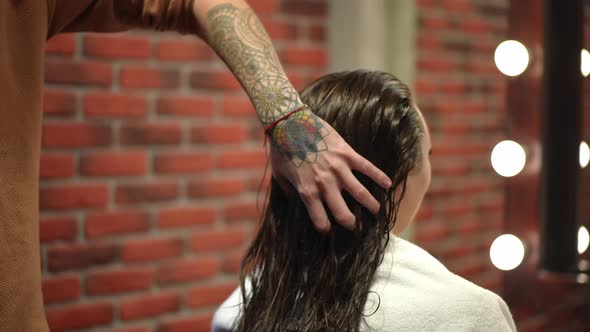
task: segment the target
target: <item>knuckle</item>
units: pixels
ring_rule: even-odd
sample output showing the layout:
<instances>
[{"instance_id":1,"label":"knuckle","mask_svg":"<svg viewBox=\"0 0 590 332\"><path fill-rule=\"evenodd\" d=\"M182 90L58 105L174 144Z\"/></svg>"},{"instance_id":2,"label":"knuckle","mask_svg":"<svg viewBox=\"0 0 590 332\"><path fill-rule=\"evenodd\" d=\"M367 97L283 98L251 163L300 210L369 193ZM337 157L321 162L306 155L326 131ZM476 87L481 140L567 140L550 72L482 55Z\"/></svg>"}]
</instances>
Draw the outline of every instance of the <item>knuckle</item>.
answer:
<instances>
[{"instance_id":1,"label":"knuckle","mask_svg":"<svg viewBox=\"0 0 590 332\"><path fill-rule=\"evenodd\" d=\"M356 191L355 197L358 199L356 200L364 200L368 198L369 194L368 190L365 188L362 189Z\"/></svg>"},{"instance_id":2,"label":"knuckle","mask_svg":"<svg viewBox=\"0 0 590 332\"><path fill-rule=\"evenodd\" d=\"M315 199L318 195L318 189L310 186L302 186L304 187L300 187L298 190L299 195L305 200L310 200Z\"/></svg>"}]
</instances>

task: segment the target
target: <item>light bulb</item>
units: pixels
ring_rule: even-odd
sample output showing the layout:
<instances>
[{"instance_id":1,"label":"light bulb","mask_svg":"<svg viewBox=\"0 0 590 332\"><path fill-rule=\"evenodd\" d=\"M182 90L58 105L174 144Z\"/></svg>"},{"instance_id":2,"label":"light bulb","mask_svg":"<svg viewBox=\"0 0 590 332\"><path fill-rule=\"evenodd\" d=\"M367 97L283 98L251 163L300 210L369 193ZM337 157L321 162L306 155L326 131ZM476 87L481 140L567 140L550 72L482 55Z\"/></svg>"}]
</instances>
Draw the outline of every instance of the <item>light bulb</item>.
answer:
<instances>
[{"instance_id":1,"label":"light bulb","mask_svg":"<svg viewBox=\"0 0 590 332\"><path fill-rule=\"evenodd\" d=\"M586 168L590 162L590 148L588 144L584 141L583 140L580 144L579 153L579 161L580 165L582 168Z\"/></svg>"},{"instance_id":2,"label":"light bulb","mask_svg":"<svg viewBox=\"0 0 590 332\"><path fill-rule=\"evenodd\" d=\"M497 67L502 73L508 76L517 76L523 73L526 69L529 63L529 54L527 48L521 43L515 40L508 40L499 44L495 51L494 58Z\"/></svg>"},{"instance_id":3,"label":"light bulb","mask_svg":"<svg viewBox=\"0 0 590 332\"><path fill-rule=\"evenodd\" d=\"M590 73L590 51L589 53L587 49L582 49L581 54L581 72L584 77L587 77Z\"/></svg>"},{"instance_id":4,"label":"light bulb","mask_svg":"<svg viewBox=\"0 0 590 332\"><path fill-rule=\"evenodd\" d=\"M590 243L590 235L586 227L582 226L579 228L578 235L578 253L581 254L585 252L588 248Z\"/></svg>"},{"instance_id":5,"label":"light bulb","mask_svg":"<svg viewBox=\"0 0 590 332\"><path fill-rule=\"evenodd\" d=\"M490 248L490 258L495 267L505 271L514 269L520 265L524 257L525 249L523 244L518 237L511 234L504 234L494 240Z\"/></svg>"},{"instance_id":6,"label":"light bulb","mask_svg":"<svg viewBox=\"0 0 590 332\"><path fill-rule=\"evenodd\" d=\"M520 173L526 164L526 154L524 148L519 144L513 141L507 140L499 143L495 146L491 154L491 161L493 169L500 175L506 177L511 177Z\"/></svg>"}]
</instances>

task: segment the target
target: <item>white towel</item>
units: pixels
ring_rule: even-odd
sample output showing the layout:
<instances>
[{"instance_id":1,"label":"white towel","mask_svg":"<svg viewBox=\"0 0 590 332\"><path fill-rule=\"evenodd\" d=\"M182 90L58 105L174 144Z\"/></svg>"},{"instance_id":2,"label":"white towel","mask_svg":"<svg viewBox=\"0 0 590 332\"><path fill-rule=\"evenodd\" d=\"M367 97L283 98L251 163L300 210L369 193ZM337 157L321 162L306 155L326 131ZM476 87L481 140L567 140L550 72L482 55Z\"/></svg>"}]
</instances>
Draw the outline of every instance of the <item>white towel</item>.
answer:
<instances>
[{"instance_id":1,"label":"white towel","mask_svg":"<svg viewBox=\"0 0 590 332\"><path fill-rule=\"evenodd\" d=\"M375 313L365 319L367 324L361 323L360 330L377 332L402 331L446 331L450 332L469 331L491 331L495 332L516 331L514 322L506 303L497 295L447 270L444 265L420 247L399 237L392 235L382 263L377 270L365 308L365 314ZM211 330L215 332L229 331L233 323L239 316L242 298L239 287L226 300L215 313ZM378 310L374 311L379 300ZM247 283L247 292L251 291Z\"/></svg>"}]
</instances>

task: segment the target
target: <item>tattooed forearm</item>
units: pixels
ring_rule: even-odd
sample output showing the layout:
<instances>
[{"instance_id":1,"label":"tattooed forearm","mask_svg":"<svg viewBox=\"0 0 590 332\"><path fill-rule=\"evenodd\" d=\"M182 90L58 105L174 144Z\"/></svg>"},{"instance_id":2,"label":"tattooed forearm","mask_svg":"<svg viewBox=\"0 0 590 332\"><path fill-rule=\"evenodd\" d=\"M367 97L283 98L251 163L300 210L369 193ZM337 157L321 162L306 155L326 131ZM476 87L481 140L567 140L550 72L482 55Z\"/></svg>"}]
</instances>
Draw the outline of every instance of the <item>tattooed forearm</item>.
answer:
<instances>
[{"instance_id":1,"label":"tattooed forearm","mask_svg":"<svg viewBox=\"0 0 590 332\"><path fill-rule=\"evenodd\" d=\"M278 118L302 104L296 91L290 83L284 72L268 35L255 14L250 9L238 8L232 4L222 4L211 9L208 14L208 24L211 44L229 66L240 81L252 100L261 120L264 125L268 125Z\"/></svg>"},{"instance_id":2,"label":"tattooed forearm","mask_svg":"<svg viewBox=\"0 0 590 332\"><path fill-rule=\"evenodd\" d=\"M230 3L214 6L208 13L206 27L209 43L221 57L239 80L252 101L262 123L265 127L302 105L299 95L288 79L282 67L269 37L261 23L253 11L248 8L239 8ZM297 164L304 162L314 162L318 152L326 149L324 138L327 134L327 130L316 116L310 110L304 110L296 113L278 124L269 134L270 140L292 160Z\"/></svg>"}]
</instances>

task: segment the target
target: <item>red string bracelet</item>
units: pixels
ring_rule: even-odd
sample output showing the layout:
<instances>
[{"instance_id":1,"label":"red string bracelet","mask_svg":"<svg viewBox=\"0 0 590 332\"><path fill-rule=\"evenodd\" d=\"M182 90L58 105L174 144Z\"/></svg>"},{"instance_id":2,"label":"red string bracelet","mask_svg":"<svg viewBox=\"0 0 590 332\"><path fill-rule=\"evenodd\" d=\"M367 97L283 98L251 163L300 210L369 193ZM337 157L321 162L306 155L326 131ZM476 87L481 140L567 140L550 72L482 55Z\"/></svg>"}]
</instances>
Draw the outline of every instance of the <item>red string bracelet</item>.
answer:
<instances>
[{"instance_id":1,"label":"red string bracelet","mask_svg":"<svg viewBox=\"0 0 590 332\"><path fill-rule=\"evenodd\" d=\"M305 104L301 106L286 114L280 118L271 123L270 125L266 127L264 131L265 135L265 145L268 137L268 133L280 122L285 120L295 113L309 108L309 106Z\"/></svg>"}]
</instances>

